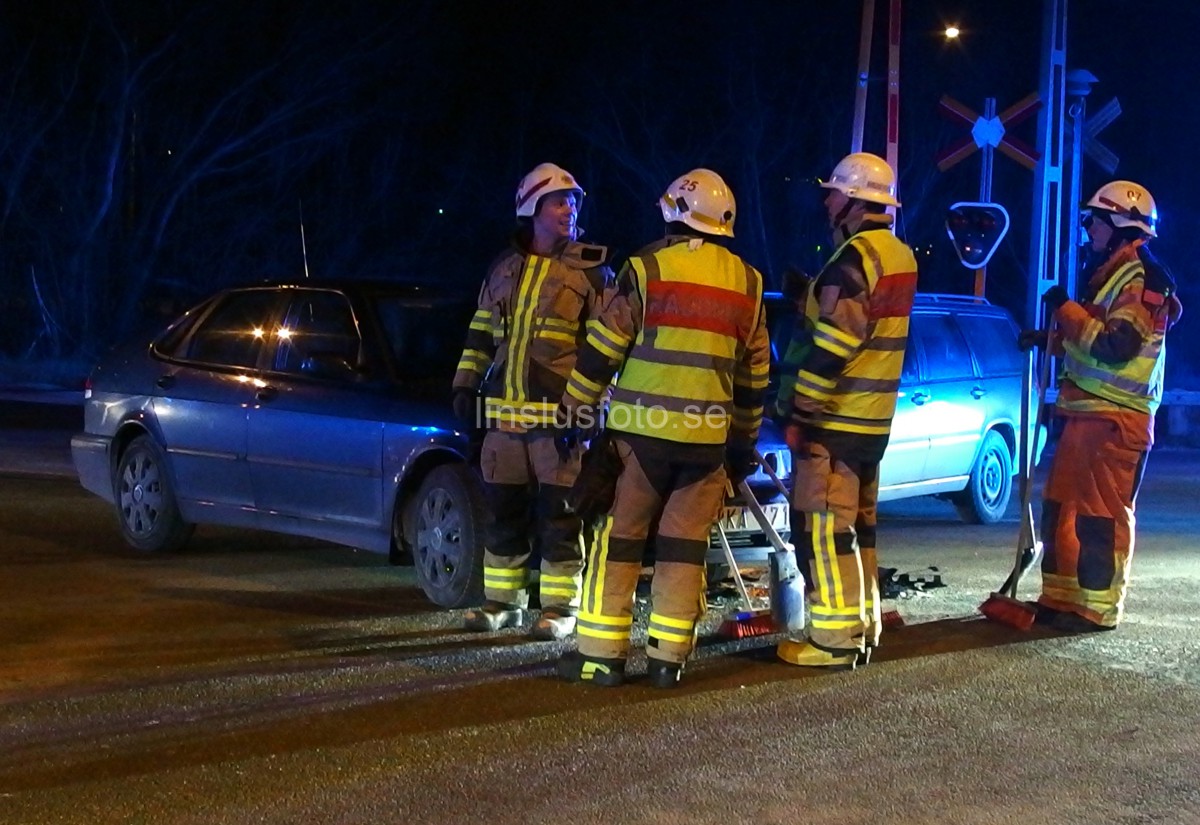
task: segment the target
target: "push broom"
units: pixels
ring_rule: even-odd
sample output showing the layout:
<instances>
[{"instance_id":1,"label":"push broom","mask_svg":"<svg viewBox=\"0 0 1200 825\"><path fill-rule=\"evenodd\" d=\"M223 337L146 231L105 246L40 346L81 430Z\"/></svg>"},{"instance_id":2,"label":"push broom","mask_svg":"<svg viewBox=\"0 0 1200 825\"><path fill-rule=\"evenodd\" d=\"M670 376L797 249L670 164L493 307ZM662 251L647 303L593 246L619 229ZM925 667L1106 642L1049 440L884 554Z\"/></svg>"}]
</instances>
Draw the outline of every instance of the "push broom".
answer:
<instances>
[{"instance_id":1,"label":"push broom","mask_svg":"<svg viewBox=\"0 0 1200 825\"><path fill-rule=\"evenodd\" d=\"M722 637L738 639L784 632L799 632L805 625L805 583L798 566L794 549L783 541L762 509L747 482L743 480L737 488L773 549L769 559L769 578L770 610L755 610L738 573L736 563L724 532L718 523L718 538L735 579L745 610L726 619L717 631ZM759 463L775 482L780 491L787 497L787 490L760 454Z\"/></svg>"},{"instance_id":2,"label":"push broom","mask_svg":"<svg viewBox=\"0 0 1200 825\"><path fill-rule=\"evenodd\" d=\"M1039 561L1042 551L1042 543L1037 540L1031 498L1037 439L1040 435L1051 361L1048 344L1044 349L1040 375L1035 422L1032 432L1035 448L1026 454L1025 469L1021 479L1021 527L1018 535L1015 565L998 591L994 592L980 605L979 610L987 619L1024 631L1031 630L1037 613L1035 606L1017 598L1017 589L1022 576ZM1026 375L1032 375L1033 370L1027 363ZM1026 411L1023 416L1027 421L1028 415Z\"/></svg>"}]
</instances>

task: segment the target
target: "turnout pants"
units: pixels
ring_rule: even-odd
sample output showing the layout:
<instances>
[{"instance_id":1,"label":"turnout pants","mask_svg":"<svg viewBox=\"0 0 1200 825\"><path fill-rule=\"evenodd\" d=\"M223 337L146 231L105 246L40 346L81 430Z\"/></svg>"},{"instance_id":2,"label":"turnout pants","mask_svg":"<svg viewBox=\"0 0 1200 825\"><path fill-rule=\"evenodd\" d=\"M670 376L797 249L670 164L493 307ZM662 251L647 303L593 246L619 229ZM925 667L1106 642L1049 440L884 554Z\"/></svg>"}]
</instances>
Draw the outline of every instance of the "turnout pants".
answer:
<instances>
[{"instance_id":1,"label":"turnout pants","mask_svg":"<svg viewBox=\"0 0 1200 825\"><path fill-rule=\"evenodd\" d=\"M1146 417L1133 413L1115 418L1074 416L1066 417L1044 492L1041 524L1043 544L1041 604L1057 610L1072 612L1100 626L1115 627L1122 618L1134 547L1135 503L1149 450Z\"/></svg>"},{"instance_id":2,"label":"turnout pants","mask_svg":"<svg viewBox=\"0 0 1200 825\"><path fill-rule=\"evenodd\" d=\"M615 445L624 466L617 482L614 503L597 528L584 581L584 593L576 629L579 652L591 658L627 658L633 620L634 597L649 533L656 520L655 559L647 644L647 657L683 664L695 645L697 623L705 609L705 564L711 528L724 501L726 478L723 461L686 462L678 459L688 448L665 440L642 438L633 443L616 433Z\"/></svg>"},{"instance_id":3,"label":"turnout pants","mask_svg":"<svg viewBox=\"0 0 1200 825\"><path fill-rule=\"evenodd\" d=\"M479 459L489 510L485 536L484 571L484 592L487 599L508 604L528 603L529 560L535 546L541 554L539 596L542 609L553 607L572 614L578 606L584 557L579 519L565 504L566 495L579 472L581 451L578 447L565 461L556 449L553 429L542 428L513 432L491 430L486 434Z\"/></svg>"},{"instance_id":4,"label":"turnout pants","mask_svg":"<svg viewBox=\"0 0 1200 825\"><path fill-rule=\"evenodd\" d=\"M831 455L826 446L812 441L793 454L794 479L792 523L794 544L800 561L807 561L809 620L807 639L816 647L839 654L878 644L882 627L876 547L876 531L879 461L844 461Z\"/></svg>"}]
</instances>

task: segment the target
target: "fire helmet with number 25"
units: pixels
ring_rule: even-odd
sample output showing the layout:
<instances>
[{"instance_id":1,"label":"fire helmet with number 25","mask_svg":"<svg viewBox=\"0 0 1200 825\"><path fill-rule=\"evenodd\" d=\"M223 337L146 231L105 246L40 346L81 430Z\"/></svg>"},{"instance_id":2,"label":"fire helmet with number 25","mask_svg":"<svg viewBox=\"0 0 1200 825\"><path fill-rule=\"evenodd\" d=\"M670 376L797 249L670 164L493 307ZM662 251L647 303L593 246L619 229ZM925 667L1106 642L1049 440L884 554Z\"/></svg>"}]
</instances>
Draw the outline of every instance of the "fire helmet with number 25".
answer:
<instances>
[{"instance_id":1,"label":"fire helmet with number 25","mask_svg":"<svg viewBox=\"0 0 1200 825\"><path fill-rule=\"evenodd\" d=\"M537 210L537 205L541 198L552 193L562 191L570 191L575 193L578 200L582 200L585 193L572 174L554 163L541 163L523 177L517 188L515 207L517 217L533 217Z\"/></svg>"},{"instance_id":2,"label":"fire helmet with number 25","mask_svg":"<svg viewBox=\"0 0 1200 825\"><path fill-rule=\"evenodd\" d=\"M1158 217L1155 201L1146 188L1134 182L1125 180L1116 180L1101 186L1087 203L1088 208L1106 211L1114 227L1135 227L1145 232L1151 237L1157 237L1156 228Z\"/></svg>"},{"instance_id":3,"label":"fire helmet with number 25","mask_svg":"<svg viewBox=\"0 0 1200 825\"><path fill-rule=\"evenodd\" d=\"M700 168L691 171L673 181L658 201L664 219L667 223L681 222L695 230L705 234L728 237L734 237L733 229L736 213L736 204L733 194L721 176L711 170Z\"/></svg>"}]
</instances>

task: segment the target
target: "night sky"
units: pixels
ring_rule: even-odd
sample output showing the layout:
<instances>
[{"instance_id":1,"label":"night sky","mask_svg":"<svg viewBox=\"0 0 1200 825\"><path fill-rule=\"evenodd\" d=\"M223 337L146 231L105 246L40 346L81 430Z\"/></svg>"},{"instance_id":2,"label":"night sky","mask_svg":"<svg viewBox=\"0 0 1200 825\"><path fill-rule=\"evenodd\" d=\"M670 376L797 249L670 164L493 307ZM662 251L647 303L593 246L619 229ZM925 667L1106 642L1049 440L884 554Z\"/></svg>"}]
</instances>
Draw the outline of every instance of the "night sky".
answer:
<instances>
[{"instance_id":1,"label":"night sky","mask_svg":"<svg viewBox=\"0 0 1200 825\"><path fill-rule=\"evenodd\" d=\"M150 305L191 303L216 286L266 278L304 277L299 228L303 214L309 272L436 281L473 292L512 227L511 197L519 176L545 159L572 169L588 191L581 223L592 239L626 255L662 232L655 201L669 180L695 166L710 166L728 179L740 203L734 248L762 270L773 287L788 264L816 270L830 249L813 181L849 149L862 2L383 2L110 0L106 3L59 1L0 9L0 43L8 68L0 131L0 277L7 283L0 351L19 354L44 327L32 283L62 330L59 351L94 350L135 326ZM965 133L935 112L943 93L978 111L991 95L1001 110L1038 88L1042 8L1039 0L905 0L901 57L900 230L920 252L922 290L970 292L972 277L956 262L941 224L946 206L978 195L979 153L942 174L933 167L936 154ZM1116 96L1124 112L1099 138L1121 158L1116 175L1146 184L1159 202L1161 235L1154 248L1176 274L1187 307L1190 271L1200 249L1187 208L1200 183L1190 141L1200 128L1192 80L1200 75L1193 33L1200 30L1200 3L1073 0L1069 10L1068 66L1087 68L1100 79L1087 103L1093 111ZM988 297L1019 315L1024 311L1032 172L997 154L994 193L1014 217L1014 229L989 268ZM865 148L883 155L887 0L879 0ZM1200 388L1200 377L1176 345L1168 385ZM1095 163L1084 161L1085 197L1108 176ZM1172 338L1192 341L1196 305ZM948 44L940 32L951 22L964 29L960 41ZM1015 131L1027 143L1034 139L1033 119Z\"/></svg>"}]
</instances>

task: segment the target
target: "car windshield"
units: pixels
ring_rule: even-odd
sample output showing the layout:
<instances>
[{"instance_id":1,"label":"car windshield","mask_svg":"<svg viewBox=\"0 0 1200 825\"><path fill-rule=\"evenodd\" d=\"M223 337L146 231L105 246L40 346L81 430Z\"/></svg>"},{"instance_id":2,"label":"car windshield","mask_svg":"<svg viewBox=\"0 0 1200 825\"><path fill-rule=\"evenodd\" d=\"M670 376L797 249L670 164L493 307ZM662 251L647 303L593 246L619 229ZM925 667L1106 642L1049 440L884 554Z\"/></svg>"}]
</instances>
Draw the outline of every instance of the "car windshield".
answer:
<instances>
[{"instance_id":1,"label":"car windshield","mask_svg":"<svg viewBox=\"0 0 1200 825\"><path fill-rule=\"evenodd\" d=\"M374 299L381 328L394 358L398 375L401 379L434 378L442 380L447 388L455 371L474 306L468 302L451 299L380 294Z\"/></svg>"}]
</instances>

